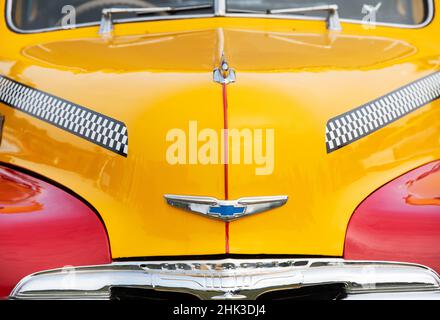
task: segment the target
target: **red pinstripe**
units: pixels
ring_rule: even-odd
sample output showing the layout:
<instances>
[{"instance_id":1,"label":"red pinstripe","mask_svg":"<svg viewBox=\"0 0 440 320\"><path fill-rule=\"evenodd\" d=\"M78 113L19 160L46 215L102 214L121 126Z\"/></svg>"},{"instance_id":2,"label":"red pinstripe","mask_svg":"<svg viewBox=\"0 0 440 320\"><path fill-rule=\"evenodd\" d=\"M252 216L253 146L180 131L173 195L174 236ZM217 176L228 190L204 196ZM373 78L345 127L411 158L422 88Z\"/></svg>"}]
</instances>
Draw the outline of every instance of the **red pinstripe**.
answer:
<instances>
[{"instance_id":1,"label":"red pinstripe","mask_svg":"<svg viewBox=\"0 0 440 320\"><path fill-rule=\"evenodd\" d=\"M228 108L227 89L227 85L223 83L222 87L223 101L224 125L224 142L225 140L224 147L224 188L225 200L229 200L229 182L228 178L229 170L228 166L229 152L228 129ZM230 250L229 245L229 222L225 222L225 254L229 254Z\"/></svg>"}]
</instances>

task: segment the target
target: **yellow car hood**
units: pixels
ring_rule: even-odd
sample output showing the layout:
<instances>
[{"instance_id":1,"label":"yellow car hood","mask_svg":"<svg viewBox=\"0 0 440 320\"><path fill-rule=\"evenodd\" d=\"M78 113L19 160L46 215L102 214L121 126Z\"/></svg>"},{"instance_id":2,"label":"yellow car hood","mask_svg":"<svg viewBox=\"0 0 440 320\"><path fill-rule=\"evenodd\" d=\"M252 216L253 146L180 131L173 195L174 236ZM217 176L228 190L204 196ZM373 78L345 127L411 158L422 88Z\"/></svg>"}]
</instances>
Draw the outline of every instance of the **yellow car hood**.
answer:
<instances>
[{"instance_id":1,"label":"yellow car hood","mask_svg":"<svg viewBox=\"0 0 440 320\"><path fill-rule=\"evenodd\" d=\"M355 26L346 26L343 33L329 34L319 22L297 22L293 31L292 21L261 22L262 26L254 27L256 19L218 19L140 23L118 26L113 39L101 39L96 34L96 27L36 35L8 35L10 41L0 57L1 74L20 82L94 110L125 123L129 134L128 157L123 157L30 116L2 105L0 109L6 117L0 160L35 171L66 186L91 203L101 215L107 227L114 258L153 256L224 254L227 249L234 254L280 254L342 256L346 226L356 206L373 191L388 181L417 166L439 157L438 136L440 123L431 119L439 117L438 103L434 102L366 137L334 152L326 153L325 130L328 120L433 72L438 64L438 47L418 45L420 35L411 30L402 32L381 28L374 32ZM227 184L230 199L259 196L289 195L286 206L231 222L228 227L224 223L171 207L164 200L164 194L203 196L225 199L225 173L223 164L207 165L198 164L172 165L165 160L170 143L165 137L171 129L188 130L189 121L197 121L199 129L210 128L219 133L224 126L222 86L213 81L212 71L220 62L222 48L230 66L237 71L237 82L227 87L229 129L273 129L275 139L273 172L268 175L256 175L257 164L229 164Z\"/></svg>"}]
</instances>

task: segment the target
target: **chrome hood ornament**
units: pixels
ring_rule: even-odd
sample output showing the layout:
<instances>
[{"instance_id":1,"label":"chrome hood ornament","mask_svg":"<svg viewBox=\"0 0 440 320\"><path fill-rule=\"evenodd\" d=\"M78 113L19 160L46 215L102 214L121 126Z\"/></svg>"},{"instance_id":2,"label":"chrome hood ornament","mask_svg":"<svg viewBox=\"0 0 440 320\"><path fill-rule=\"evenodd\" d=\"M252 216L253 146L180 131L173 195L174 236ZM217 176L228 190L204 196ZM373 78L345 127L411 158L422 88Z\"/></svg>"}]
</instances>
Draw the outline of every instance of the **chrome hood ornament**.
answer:
<instances>
[{"instance_id":1,"label":"chrome hood ornament","mask_svg":"<svg viewBox=\"0 0 440 320\"><path fill-rule=\"evenodd\" d=\"M164 197L169 205L209 217L225 221L232 221L247 216L267 211L284 205L288 200L288 196L251 197L247 198L243 198L236 200L219 200L215 198L207 197L188 196L176 195L165 195Z\"/></svg>"},{"instance_id":2,"label":"chrome hood ornament","mask_svg":"<svg viewBox=\"0 0 440 320\"><path fill-rule=\"evenodd\" d=\"M222 56L222 57L219 68L214 69L213 76L214 82L225 85L236 82L236 74L235 70L230 68L229 64L226 60L224 56Z\"/></svg>"}]
</instances>

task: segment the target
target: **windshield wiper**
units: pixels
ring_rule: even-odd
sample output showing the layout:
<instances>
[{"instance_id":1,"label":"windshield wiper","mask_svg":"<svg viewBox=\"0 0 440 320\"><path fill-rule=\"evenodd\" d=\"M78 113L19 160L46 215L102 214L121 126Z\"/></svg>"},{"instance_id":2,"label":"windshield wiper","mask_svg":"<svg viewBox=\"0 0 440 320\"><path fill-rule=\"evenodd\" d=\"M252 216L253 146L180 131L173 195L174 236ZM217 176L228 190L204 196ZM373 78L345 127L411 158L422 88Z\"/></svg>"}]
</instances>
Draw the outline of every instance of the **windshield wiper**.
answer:
<instances>
[{"instance_id":1,"label":"windshield wiper","mask_svg":"<svg viewBox=\"0 0 440 320\"><path fill-rule=\"evenodd\" d=\"M293 13L291 14L299 13L303 13L321 11L328 11L327 24L327 28L330 30L340 31L342 29L339 18L338 9L338 5L334 4L329 5L321 5L306 7L300 7L280 9L269 9L265 11L250 10L240 9L234 9L228 10L228 12L235 13L263 14L278 14Z\"/></svg>"},{"instance_id":2,"label":"windshield wiper","mask_svg":"<svg viewBox=\"0 0 440 320\"><path fill-rule=\"evenodd\" d=\"M100 26L99 31L100 34L107 35L111 34L113 30L113 14L130 14L143 15L159 13L171 13L185 11L193 11L197 10L213 8L213 4L205 4L203 5L186 6L176 7L162 7L140 8L106 8L102 10L102 14Z\"/></svg>"}]
</instances>

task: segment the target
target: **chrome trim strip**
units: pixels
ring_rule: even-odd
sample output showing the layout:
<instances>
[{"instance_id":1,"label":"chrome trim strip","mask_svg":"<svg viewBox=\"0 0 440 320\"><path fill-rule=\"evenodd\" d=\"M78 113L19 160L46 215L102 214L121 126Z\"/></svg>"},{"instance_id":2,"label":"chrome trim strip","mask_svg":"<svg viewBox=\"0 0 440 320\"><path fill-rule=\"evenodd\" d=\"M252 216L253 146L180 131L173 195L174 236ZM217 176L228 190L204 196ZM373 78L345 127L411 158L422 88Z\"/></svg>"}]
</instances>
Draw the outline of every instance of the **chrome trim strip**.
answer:
<instances>
[{"instance_id":1,"label":"chrome trim strip","mask_svg":"<svg viewBox=\"0 0 440 320\"><path fill-rule=\"evenodd\" d=\"M265 293L318 285L342 284L349 299L355 295L368 294L367 298L380 298L381 294L391 295L404 293L419 294L440 300L440 279L436 273L429 268L419 265L393 262L351 261L340 259L311 259L247 260L225 259L223 260L188 261L117 262L107 265L74 267L44 271L30 275L21 280L10 295L10 299L111 299L111 287L128 287L189 294L205 300L216 299L256 299Z\"/></svg>"},{"instance_id":2,"label":"chrome trim strip","mask_svg":"<svg viewBox=\"0 0 440 320\"><path fill-rule=\"evenodd\" d=\"M87 23L77 24L68 29L61 27L56 27L31 30L22 30L14 25L12 17L12 0L6 0L6 18L7 26L14 32L22 34L30 34L54 31L67 30L80 27L86 27L99 26L101 21ZM297 16L254 14L237 14L227 13L222 17L239 18L256 18L275 19L294 20L317 21L325 21L327 18L317 17L310 17L301 15ZM131 23L153 21L174 20L210 18L215 17L215 14L198 14L200 15L171 16L147 17L136 19L115 19L114 24L123 23ZM422 28L430 24L434 17L434 0L428 0L428 14L426 19L423 23L416 25L410 25L393 23L377 22L375 25L379 27L391 27L409 29L417 29ZM362 24L365 22L358 20L339 18L340 22L356 24Z\"/></svg>"}]
</instances>

